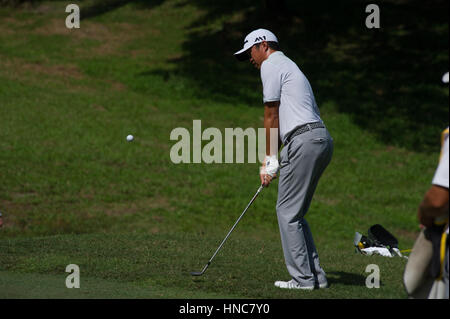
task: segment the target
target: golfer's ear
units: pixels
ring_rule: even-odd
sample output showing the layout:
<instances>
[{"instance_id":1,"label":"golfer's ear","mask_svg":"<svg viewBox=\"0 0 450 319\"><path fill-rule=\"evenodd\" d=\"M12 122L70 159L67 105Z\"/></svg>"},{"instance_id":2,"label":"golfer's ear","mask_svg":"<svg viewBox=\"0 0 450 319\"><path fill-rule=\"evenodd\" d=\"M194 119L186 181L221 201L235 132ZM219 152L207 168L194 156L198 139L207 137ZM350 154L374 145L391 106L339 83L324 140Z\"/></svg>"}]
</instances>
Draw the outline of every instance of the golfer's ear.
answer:
<instances>
[{"instance_id":1,"label":"golfer's ear","mask_svg":"<svg viewBox=\"0 0 450 319\"><path fill-rule=\"evenodd\" d=\"M269 47L266 41L264 41L261 43L263 46L264 51L266 51L270 48Z\"/></svg>"}]
</instances>

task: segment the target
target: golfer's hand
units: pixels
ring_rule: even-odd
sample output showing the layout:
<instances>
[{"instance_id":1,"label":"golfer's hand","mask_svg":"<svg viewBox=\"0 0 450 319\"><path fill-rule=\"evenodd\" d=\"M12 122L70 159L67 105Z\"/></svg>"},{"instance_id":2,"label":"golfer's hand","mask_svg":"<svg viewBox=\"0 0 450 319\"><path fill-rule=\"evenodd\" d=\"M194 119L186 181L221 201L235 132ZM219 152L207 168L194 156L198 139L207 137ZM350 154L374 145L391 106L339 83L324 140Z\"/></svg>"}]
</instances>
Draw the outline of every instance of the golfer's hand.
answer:
<instances>
[{"instance_id":1,"label":"golfer's hand","mask_svg":"<svg viewBox=\"0 0 450 319\"><path fill-rule=\"evenodd\" d=\"M425 216L419 211L418 217L420 224L424 226L425 227L431 227L433 224L434 220L435 219L427 216Z\"/></svg>"},{"instance_id":2,"label":"golfer's hand","mask_svg":"<svg viewBox=\"0 0 450 319\"><path fill-rule=\"evenodd\" d=\"M426 227L430 227L434 225L435 219L434 217L428 216L429 215L425 213L427 212L419 208L417 215L417 217L421 225L426 228Z\"/></svg>"},{"instance_id":3,"label":"golfer's hand","mask_svg":"<svg viewBox=\"0 0 450 319\"><path fill-rule=\"evenodd\" d=\"M264 187L268 187L272 180L276 178L276 175L275 175L272 177L268 174L265 173L265 168L263 165L260 170L260 177L261 183Z\"/></svg>"},{"instance_id":4,"label":"golfer's hand","mask_svg":"<svg viewBox=\"0 0 450 319\"><path fill-rule=\"evenodd\" d=\"M261 180L261 184L265 187L268 187L271 182L275 177L276 179L276 176L272 177L270 175L266 174L261 174L260 176Z\"/></svg>"}]
</instances>

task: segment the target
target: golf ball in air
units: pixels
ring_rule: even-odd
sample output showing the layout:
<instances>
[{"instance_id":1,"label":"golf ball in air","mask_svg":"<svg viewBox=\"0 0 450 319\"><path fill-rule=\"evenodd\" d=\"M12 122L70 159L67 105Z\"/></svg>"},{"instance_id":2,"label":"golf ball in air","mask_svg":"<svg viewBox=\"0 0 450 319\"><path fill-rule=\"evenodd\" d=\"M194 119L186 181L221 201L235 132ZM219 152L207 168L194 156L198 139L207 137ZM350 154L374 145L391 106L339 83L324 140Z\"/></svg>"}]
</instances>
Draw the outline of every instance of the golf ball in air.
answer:
<instances>
[{"instance_id":1,"label":"golf ball in air","mask_svg":"<svg viewBox=\"0 0 450 319\"><path fill-rule=\"evenodd\" d=\"M128 142L130 142L134 139L133 135L128 135L126 138Z\"/></svg>"}]
</instances>

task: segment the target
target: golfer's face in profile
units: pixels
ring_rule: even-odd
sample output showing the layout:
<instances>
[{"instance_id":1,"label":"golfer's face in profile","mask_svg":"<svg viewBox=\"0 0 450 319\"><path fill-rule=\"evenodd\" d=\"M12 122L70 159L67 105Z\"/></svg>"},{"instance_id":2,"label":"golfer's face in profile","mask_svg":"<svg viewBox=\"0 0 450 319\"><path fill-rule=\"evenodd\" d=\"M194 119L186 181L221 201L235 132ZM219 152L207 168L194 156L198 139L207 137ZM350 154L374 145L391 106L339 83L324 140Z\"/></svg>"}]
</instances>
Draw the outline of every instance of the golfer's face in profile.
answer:
<instances>
[{"instance_id":1,"label":"golfer's face in profile","mask_svg":"<svg viewBox=\"0 0 450 319\"><path fill-rule=\"evenodd\" d=\"M256 67L254 68L260 69L261 64L263 61L263 47L262 43L258 46L253 45L248 51L249 59L251 63Z\"/></svg>"}]
</instances>

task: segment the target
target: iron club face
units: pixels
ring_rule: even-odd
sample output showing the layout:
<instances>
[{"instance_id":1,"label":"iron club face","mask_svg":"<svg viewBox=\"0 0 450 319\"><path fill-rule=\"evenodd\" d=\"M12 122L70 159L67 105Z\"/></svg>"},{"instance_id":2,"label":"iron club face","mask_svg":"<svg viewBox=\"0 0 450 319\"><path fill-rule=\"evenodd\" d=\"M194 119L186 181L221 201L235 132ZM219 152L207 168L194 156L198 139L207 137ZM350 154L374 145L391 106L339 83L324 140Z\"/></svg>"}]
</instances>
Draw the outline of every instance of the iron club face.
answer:
<instances>
[{"instance_id":1,"label":"iron club face","mask_svg":"<svg viewBox=\"0 0 450 319\"><path fill-rule=\"evenodd\" d=\"M204 274L206 270L209 266L211 262L211 259L205 266L202 270L203 271L197 272L191 272L191 275L194 276L200 276Z\"/></svg>"},{"instance_id":2,"label":"iron club face","mask_svg":"<svg viewBox=\"0 0 450 319\"><path fill-rule=\"evenodd\" d=\"M204 273L202 272L191 272L190 274L193 276L200 276Z\"/></svg>"}]
</instances>

